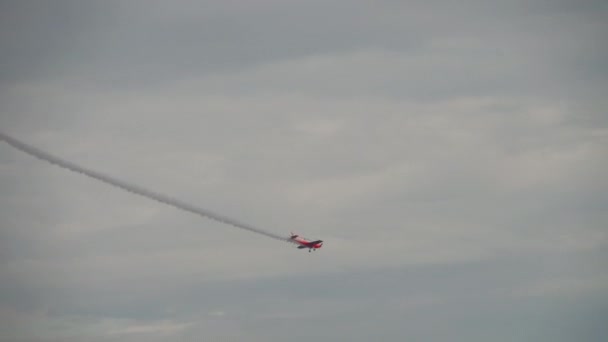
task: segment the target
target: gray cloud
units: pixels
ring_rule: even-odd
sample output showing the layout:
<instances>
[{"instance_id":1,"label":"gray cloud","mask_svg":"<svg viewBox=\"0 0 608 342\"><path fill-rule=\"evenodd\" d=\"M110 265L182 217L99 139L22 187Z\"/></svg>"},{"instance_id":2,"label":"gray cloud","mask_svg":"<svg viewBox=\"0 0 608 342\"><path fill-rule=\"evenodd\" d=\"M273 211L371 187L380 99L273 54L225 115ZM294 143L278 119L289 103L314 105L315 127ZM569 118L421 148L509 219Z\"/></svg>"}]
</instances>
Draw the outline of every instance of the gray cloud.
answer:
<instances>
[{"instance_id":1,"label":"gray cloud","mask_svg":"<svg viewBox=\"0 0 608 342\"><path fill-rule=\"evenodd\" d=\"M464 2L459 4L412 2L220 2L38 2L1 2L0 128L67 160L277 232L293 231L326 241L323 249L310 255L256 236L173 210L46 164L0 145L0 341L7 341L280 340L391 340L474 341L478 340L599 341L606 335L606 225L607 153L605 5L602 1Z\"/></svg>"}]
</instances>

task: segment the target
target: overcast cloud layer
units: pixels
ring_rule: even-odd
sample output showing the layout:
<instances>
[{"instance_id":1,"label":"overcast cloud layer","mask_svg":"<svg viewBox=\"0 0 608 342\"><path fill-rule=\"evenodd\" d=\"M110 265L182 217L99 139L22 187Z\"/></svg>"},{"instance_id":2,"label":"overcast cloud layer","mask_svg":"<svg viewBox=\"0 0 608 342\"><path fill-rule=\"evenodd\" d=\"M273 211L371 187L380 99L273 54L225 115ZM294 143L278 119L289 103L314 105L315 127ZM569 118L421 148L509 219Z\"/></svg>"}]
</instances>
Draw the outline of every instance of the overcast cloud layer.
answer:
<instances>
[{"instance_id":1,"label":"overcast cloud layer","mask_svg":"<svg viewBox=\"0 0 608 342\"><path fill-rule=\"evenodd\" d=\"M269 1L60 1L0 1L0 130L74 163L286 236L292 231L325 241L323 249L313 253L168 207L45 163L0 143L0 341L287 341L603 341L608 334L608 177L607 23L608 7L604 1Z\"/></svg>"}]
</instances>

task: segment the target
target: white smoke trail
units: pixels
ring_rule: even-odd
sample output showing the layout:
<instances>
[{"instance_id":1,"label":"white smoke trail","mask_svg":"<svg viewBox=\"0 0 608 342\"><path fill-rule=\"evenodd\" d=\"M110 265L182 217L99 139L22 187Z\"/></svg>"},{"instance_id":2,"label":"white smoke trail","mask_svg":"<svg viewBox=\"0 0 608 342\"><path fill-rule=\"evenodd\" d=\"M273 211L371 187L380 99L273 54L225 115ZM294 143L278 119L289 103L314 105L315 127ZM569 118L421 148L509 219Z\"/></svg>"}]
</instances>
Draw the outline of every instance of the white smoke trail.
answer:
<instances>
[{"instance_id":1,"label":"white smoke trail","mask_svg":"<svg viewBox=\"0 0 608 342\"><path fill-rule=\"evenodd\" d=\"M288 238L262 230L262 229L238 221L205 209L199 208L162 194L153 192L135 185L129 184L125 182L89 169L82 167L68 161L63 160L22 142L1 132L0 133L0 139L17 149L33 156L74 172L80 173L103 182L122 189L174 207L189 212L226 224L275 239L289 242Z\"/></svg>"}]
</instances>

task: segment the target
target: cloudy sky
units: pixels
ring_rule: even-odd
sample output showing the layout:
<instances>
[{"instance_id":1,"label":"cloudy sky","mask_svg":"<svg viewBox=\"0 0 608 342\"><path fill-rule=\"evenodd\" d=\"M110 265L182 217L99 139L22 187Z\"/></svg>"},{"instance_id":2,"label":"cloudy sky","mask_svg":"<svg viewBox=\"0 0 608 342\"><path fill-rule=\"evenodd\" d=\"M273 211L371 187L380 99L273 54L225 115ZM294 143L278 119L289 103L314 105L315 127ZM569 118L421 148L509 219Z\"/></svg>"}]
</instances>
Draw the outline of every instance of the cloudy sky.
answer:
<instances>
[{"instance_id":1,"label":"cloudy sky","mask_svg":"<svg viewBox=\"0 0 608 342\"><path fill-rule=\"evenodd\" d=\"M313 341L605 341L608 316L608 109L608 7L605 1L544 0L522 1L244 1L0 1L0 130L67 160L283 235L293 231L326 243L314 253L168 207L56 167L0 143L0 341L31 342L64 341Z\"/></svg>"}]
</instances>

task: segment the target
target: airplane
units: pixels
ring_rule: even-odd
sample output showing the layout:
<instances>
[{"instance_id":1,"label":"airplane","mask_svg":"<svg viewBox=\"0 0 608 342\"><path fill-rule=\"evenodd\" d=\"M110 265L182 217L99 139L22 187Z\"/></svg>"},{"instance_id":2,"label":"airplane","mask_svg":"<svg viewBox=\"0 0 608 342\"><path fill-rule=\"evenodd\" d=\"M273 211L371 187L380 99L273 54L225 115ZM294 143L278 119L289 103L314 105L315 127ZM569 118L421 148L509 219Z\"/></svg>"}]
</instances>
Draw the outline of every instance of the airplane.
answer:
<instances>
[{"instance_id":1,"label":"airplane","mask_svg":"<svg viewBox=\"0 0 608 342\"><path fill-rule=\"evenodd\" d=\"M290 240L300 245L296 248L301 249L308 248L310 253L312 251L310 250L315 250L322 247L323 241L321 240L311 241L291 232L291 235Z\"/></svg>"}]
</instances>

